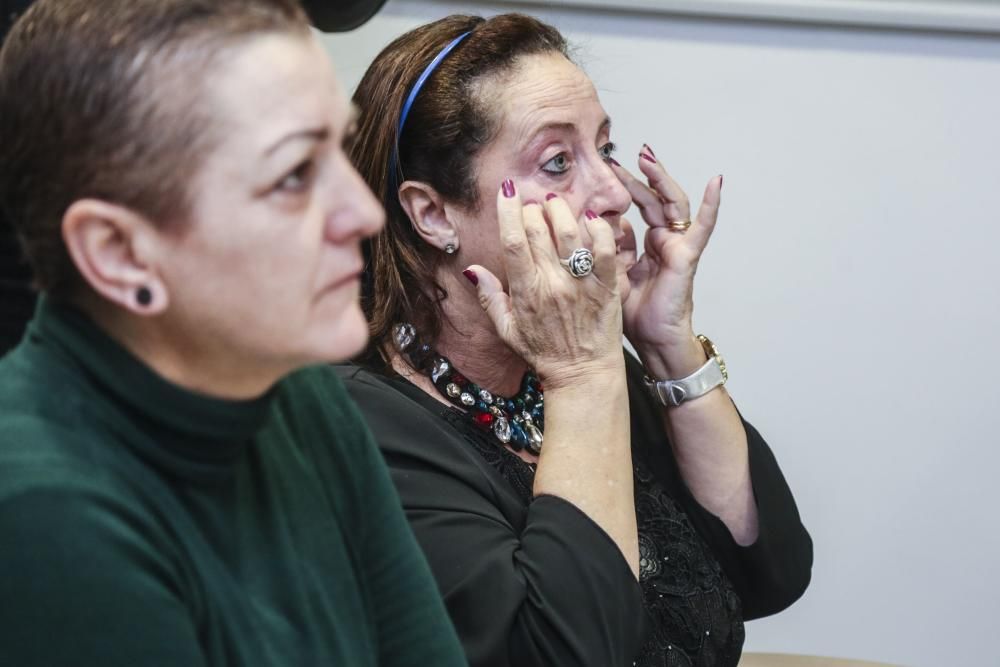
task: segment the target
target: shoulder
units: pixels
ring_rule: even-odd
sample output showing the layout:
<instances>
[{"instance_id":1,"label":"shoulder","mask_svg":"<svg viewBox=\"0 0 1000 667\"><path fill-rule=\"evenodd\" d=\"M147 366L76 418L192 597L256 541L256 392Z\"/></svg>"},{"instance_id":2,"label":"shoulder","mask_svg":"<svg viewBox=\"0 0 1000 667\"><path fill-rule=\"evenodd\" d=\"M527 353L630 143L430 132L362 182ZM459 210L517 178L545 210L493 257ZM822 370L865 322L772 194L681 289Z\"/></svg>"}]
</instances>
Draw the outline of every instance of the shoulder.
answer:
<instances>
[{"instance_id":1,"label":"shoulder","mask_svg":"<svg viewBox=\"0 0 1000 667\"><path fill-rule=\"evenodd\" d=\"M105 446L107 438L105 416L92 399L95 390L78 374L58 365L26 355L23 345L0 361L0 495L35 483L54 484L84 480L111 484L108 457L114 454Z\"/></svg>"},{"instance_id":2,"label":"shoulder","mask_svg":"<svg viewBox=\"0 0 1000 667\"><path fill-rule=\"evenodd\" d=\"M440 416L447 408L443 405L436 411L437 405L429 401L418 401L419 390L415 389L410 393L404 393L397 384L380 375L355 365L336 366L336 372L342 380L348 394L357 405L383 449L428 438L444 442L457 441L459 437L455 432Z\"/></svg>"},{"instance_id":3,"label":"shoulder","mask_svg":"<svg viewBox=\"0 0 1000 667\"><path fill-rule=\"evenodd\" d=\"M405 393L400 384L358 366L345 365L336 367L352 399L356 401L391 471L395 483L406 506L424 503L428 495L462 497L469 493L478 498L494 498L505 483L491 466L467 441L463 435L442 416L449 408L430 399L422 399L419 388Z\"/></svg>"}]
</instances>

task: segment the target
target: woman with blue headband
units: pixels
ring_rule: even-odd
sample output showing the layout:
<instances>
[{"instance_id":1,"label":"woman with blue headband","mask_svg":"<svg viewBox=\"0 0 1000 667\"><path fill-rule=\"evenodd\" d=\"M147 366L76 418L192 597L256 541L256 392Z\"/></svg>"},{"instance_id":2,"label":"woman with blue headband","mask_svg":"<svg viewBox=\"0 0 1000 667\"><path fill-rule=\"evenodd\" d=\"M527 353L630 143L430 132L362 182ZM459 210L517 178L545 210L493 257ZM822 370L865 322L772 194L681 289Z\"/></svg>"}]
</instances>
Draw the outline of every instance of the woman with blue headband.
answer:
<instances>
[{"instance_id":1,"label":"woman with blue headband","mask_svg":"<svg viewBox=\"0 0 1000 667\"><path fill-rule=\"evenodd\" d=\"M611 124L588 77L568 59L566 43L556 30L527 16L502 15L487 20L457 15L415 29L392 42L373 62L354 94L363 114L352 158L388 211L387 227L368 245L365 304L373 338L360 366L341 367L349 389L369 420L473 666L737 665L744 642L744 620L778 612L800 596L811 578L812 546L775 459L758 433L742 420L724 389L726 370L715 346L692 329L692 287L695 268L716 223L723 178L711 179L697 212L647 146L637 158L639 178L614 161ZM635 202L649 227L641 257L624 212ZM640 358L622 352L623 332Z\"/></svg>"}]
</instances>

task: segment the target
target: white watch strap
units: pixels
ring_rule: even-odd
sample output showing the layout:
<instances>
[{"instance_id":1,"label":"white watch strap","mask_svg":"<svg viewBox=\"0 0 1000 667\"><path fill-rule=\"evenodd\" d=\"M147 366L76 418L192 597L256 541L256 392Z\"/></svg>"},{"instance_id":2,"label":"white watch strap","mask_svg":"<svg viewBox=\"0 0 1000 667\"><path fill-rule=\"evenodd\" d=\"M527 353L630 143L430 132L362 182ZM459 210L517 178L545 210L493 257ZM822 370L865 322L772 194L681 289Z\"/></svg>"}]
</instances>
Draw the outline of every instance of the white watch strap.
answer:
<instances>
[{"instance_id":1,"label":"white watch strap","mask_svg":"<svg viewBox=\"0 0 1000 667\"><path fill-rule=\"evenodd\" d=\"M652 394L665 406L676 407L686 401L697 398L724 384L725 379L717 357L710 357L708 361L691 375L679 380L666 380L654 381L646 378L646 384Z\"/></svg>"}]
</instances>

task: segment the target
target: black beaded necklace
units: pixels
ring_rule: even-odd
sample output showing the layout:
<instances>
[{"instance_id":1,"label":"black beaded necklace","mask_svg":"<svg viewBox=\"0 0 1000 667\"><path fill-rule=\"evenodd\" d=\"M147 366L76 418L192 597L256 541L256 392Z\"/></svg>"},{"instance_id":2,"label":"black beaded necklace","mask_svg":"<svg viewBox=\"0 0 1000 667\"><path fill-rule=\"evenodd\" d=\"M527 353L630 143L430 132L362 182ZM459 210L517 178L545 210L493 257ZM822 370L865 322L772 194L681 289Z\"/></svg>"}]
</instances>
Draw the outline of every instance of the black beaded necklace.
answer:
<instances>
[{"instance_id":1,"label":"black beaded necklace","mask_svg":"<svg viewBox=\"0 0 1000 667\"><path fill-rule=\"evenodd\" d=\"M414 369L429 376L436 389L451 403L466 412L477 426L491 431L500 442L518 451L525 449L536 456L540 454L543 441L544 417L544 403L543 388L537 377L529 370L524 376L519 393L511 399L495 395L471 382L454 369L450 361L437 353L427 344L420 341L413 326L407 322L394 327L394 345Z\"/></svg>"}]
</instances>

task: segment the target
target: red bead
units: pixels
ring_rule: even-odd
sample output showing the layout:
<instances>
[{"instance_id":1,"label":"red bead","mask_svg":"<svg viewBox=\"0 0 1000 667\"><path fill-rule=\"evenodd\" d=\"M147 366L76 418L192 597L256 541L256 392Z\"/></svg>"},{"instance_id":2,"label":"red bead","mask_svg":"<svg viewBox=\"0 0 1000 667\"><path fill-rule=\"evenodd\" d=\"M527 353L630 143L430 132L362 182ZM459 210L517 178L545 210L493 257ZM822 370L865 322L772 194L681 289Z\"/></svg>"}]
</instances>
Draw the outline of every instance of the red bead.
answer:
<instances>
[{"instance_id":1,"label":"red bead","mask_svg":"<svg viewBox=\"0 0 1000 667\"><path fill-rule=\"evenodd\" d=\"M490 413L486 412L487 413L479 413L475 414L473 418L479 425L487 427L491 425L495 417Z\"/></svg>"},{"instance_id":2,"label":"red bead","mask_svg":"<svg viewBox=\"0 0 1000 667\"><path fill-rule=\"evenodd\" d=\"M456 384L461 385L465 384L467 381L463 376L456 372L454 372L451 377L450 381Z\"/></svg>"}]
</instances>

